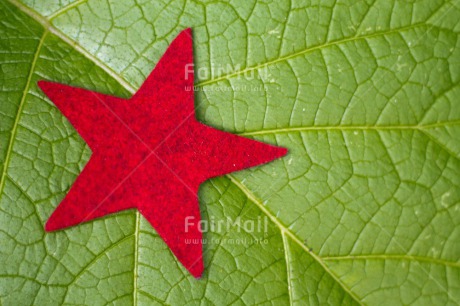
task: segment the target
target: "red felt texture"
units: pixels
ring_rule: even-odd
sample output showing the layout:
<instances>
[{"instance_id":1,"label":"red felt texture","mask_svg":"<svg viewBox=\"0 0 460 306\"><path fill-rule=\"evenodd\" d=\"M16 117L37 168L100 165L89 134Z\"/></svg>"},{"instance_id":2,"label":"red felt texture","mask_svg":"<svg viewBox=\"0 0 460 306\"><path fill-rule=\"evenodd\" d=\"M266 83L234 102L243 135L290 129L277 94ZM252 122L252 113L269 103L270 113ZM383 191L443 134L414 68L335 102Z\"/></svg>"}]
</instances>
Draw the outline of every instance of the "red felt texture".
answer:
<instances>
[{"instance_id":1,"label":"red felt texture","mask_svg":"<svg viewBox=\"0 0 460 306\"><path fill-rule=\"evenodd\" d=\"M196 120L194 110L193 73L185 73L186 65L193 63L193 55L191 29L186 29L173 41L159 62L138 91L128 100L48 81L39 81L38 85L66 117L91 148L92 156L64 199L52 214L45 226L46 231L59 230L126 209L135 208L148 220L182 264L196 277L201 277L203 270L202 234L197 226L185 226L187 217L197 223L200 219L200 213L197 192L201 183L210 178L262 164L285 155L286 149L241 137L206 126Z\"/></svg>"}]
</instances>

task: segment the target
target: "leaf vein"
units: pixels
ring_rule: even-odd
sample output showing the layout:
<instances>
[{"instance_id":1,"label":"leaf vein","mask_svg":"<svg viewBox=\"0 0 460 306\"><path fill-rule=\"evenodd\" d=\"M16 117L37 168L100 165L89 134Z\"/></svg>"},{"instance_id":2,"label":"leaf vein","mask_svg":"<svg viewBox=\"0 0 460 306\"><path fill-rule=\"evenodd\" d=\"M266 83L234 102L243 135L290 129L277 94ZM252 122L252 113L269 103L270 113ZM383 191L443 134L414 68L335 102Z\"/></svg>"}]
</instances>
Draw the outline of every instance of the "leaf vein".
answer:
<instances>
[{"instance_id":1,"label":"leaf vein","mask_svg":"<svg viewBox=\"0 0 460 306\"><path fill-rule=\"evenodd\" d=\"M392 125L386 126L382 125L362 126L317 126L295 127L282 128L274 129L256 130L247 132L239 133L239 135L244 136L268 135L273 134L294 133L308 131L343 131L366 130L418 130L422 131L431 128L460 125L460 120L455 120L457 121L439 122L433 124L423 125Z\"/></svg>"},{"instance_id":2,"label":"leaf vein","mask_svg":"<svg viewBox=\"0 0 460 306\"><path fill-rule=\"evenodd\" d=\"M245 74L251 71L260 69L277 63L286 61L293 58L306 54L319 50L322 50L326 48L350 42L368 39L406 31L419 27L426 26L426 23L423 22L415 24L409 26L398 28L387 31L379 32L366 35L356 36L346 38L326 43L302 50L285 56L279 57L273 60L269 61L231 73L215 78L200 82L194 85L200 87L211 84L216 83L223 80L231 78L238 75Z\"/></svg>"},{"instance_id":3,"label":"leaf vein","mask_svg":"<svg viewBox=\"0 0 460 306\"><path fill-rule=\"evenodd\" d=\"M285 255L286 268L287 272L287 277L288 289L290 305L294 305L293 304L292 289L293 291L291 280L291 274L289 261L288 254L288 248L289 248L287 239L286 234L284 231L281 231L281 237L282 235L284 249Z\"/></svg>"},{"instance_id":4,"label":"leaf vein","mask_svg":"<svg viewBox=\"0 0 460 306\"><path fill-rule=\"evenodd\" d=\"M272 222L278 227L280 231L285 233L287 235L311 256L325 271L327 273L336 281L347 294L359 304L362 305L361 299L345 285L341 279L337 275L332 272L319 256L309 250L307 246L300 241L298 237L294 234L278 220L276 218L252 193L249 189L248 189L231 175L226 175L247 197L256 205L260 208L263 213L267 215Z\"/></svg>"},{"instance_id":5,"label":"leaf vein","mask_svg":"<svg viewBox=\"0 0 460 306\"><path fill-rule=\"evenodd\" d=\"M455 268L460 268L460 262L455 262L439 259L421 256L417 256L398 254L384 254L382 255L370 254L368 255L357 255L335 256L326 256L321 258L325 261L334 261L357 260L400 260L411 261L424 262L432 264L443 265Z\"/></svg>"},{"instance_id":6,"label":"leaf vein","mask_svg":"<svg viewBox=\"0 0 460 306\"><path fill-rule=\"evenodd\" d=\"M24 90L20 101L14 123L12 129L6 152L5 160L3 164L3 170L2 175L0 181L0 195L2 195L4 189L7 172L9 167L9 163L11 159L11 155L13 148L14 142L16 138L17 130L24 105L25 105L26 97L30 88L30 84L34 73L36 63L38 60L41 49L48 32L44 31L37 46L37 47L30 69Z\"/></svg>"}]
</instances>

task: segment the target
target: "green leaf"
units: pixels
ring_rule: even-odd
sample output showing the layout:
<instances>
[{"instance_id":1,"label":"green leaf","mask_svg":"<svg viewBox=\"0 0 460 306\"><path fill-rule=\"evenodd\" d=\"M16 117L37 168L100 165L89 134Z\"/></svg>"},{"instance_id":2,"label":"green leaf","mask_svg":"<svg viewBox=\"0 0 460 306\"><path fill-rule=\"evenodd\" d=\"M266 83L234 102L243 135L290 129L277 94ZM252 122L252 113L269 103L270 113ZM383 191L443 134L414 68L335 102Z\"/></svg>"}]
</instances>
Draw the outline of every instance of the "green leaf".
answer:
<instances>
[{"instance_id":1,"label":"green leaf","mask_svg":"<svg viewBox=\"0 0 460 306\"><path fill-rule=\"evenodd\" d=\"M171 1L54 0L50 1L14 0L0 2L0 80L2 85L0 115L0 300L2 305L51 304L320 304L457 304L460 299L460 45L460 0L429 0L231 1L227 2ZM194 280L177 261L148 223L136 211L126 211L56 233L44 233L43 225L89 159L90 151L71 125L35 85L38 79L47 79L127 98L143 81L174 37L185 27L193 27L197 84L196 106L198 119L215 127L287 147L290 155L270 164L208 181L199 191L203 220L268 220L266 232L249 231L236 225L223 231L215 229L205 234L205 277Z\"/></svg>"}]
</instances>

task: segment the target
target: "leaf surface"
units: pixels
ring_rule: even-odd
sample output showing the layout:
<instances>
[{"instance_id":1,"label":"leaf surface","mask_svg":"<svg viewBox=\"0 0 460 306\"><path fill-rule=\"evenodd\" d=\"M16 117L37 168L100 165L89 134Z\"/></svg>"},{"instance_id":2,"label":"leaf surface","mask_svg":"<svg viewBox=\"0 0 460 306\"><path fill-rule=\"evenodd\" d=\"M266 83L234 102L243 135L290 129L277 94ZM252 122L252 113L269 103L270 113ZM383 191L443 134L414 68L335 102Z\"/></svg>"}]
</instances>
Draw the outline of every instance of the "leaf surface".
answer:
<instances>
[{"instance_id":1,"label":"leaf surface","mask_svg":"<svg viewBox=\"0 0 460 306\"><path fill-rule=\"evenodd\" d=\"M39 1L27 0L0 3L1 106L0 111L0 261L0 300L5 304L57 304L230 304L456 304L460 299L460 106L458 102L460 71L460 1L433 0L410 1L279 1L267 3L259 1L202 2L190 1L53 1L46 5ZM44 234L43 224L64 196L92 154L75 130L35 85L41 78L128 98L147 76L174 37L185 27L194 27L197 88L196 106L198 119L212 126L289 148L290 154L280 161L206 182L199 191L203 219L207 220L268 220L266 235L236 226L206 233L205 258L206 271L202 280L196 281L180 266L161 239L135 211L127 211L56 233Z\"/></svg>"}]
</instances>

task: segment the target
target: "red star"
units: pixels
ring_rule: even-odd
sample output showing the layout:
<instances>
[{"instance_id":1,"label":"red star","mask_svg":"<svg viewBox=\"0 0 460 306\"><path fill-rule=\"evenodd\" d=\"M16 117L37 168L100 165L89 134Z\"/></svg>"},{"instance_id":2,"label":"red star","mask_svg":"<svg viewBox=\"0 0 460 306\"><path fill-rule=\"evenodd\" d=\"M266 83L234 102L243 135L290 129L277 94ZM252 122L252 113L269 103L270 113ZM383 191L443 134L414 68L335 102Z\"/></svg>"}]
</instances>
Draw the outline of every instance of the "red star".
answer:
<instances>
[{"instance_id":1,"label":"red star","mask_svg":"<svg viewBox=\"0 0 460 306\"><path fill-rule=\"evenodd\" d=\"M194 114L193 73L187 64L193 63L191 29L186 29L173 41L160 61L141 87L130 99L123 99L57 83L41 81L37 84L68 119L92 149L92 157L64 199L50 217L45 226L47 231L58 230L126 209L137 208L156 230L182 264L196 277L200 277L203 271L201 233L198 226L186 226L186 220L193 220L198 223L200 216L197 194L200 184L209 178L269 162L286 154L287 150L211 128L197 121Z\"/></svg>"}]
</instances>

